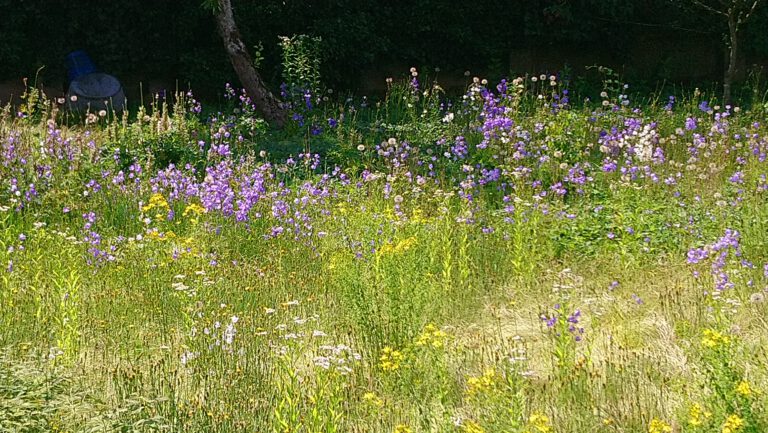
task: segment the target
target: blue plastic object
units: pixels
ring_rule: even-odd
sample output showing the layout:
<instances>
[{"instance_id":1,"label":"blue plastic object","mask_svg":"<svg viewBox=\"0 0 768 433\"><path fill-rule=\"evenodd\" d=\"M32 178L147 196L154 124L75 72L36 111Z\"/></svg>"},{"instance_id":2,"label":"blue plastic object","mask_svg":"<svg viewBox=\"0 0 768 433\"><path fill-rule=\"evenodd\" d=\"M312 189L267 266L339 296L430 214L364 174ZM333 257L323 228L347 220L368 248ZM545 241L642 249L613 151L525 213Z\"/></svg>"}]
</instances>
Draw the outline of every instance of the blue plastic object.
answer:
<instances>
[{"instance_id":1,"label":"blue plastic object","mask_svg":"<svg viewBox=\"0 0 768 433\"><path fill-rule=\"evenodd\" d=\"M82 50L78 50L72 52L66 56L65 64L66 63L68 78L70 82L75 80L80 77L88 74L96 72L96 67L86 52Z\"/></svg>"}]
</instances>

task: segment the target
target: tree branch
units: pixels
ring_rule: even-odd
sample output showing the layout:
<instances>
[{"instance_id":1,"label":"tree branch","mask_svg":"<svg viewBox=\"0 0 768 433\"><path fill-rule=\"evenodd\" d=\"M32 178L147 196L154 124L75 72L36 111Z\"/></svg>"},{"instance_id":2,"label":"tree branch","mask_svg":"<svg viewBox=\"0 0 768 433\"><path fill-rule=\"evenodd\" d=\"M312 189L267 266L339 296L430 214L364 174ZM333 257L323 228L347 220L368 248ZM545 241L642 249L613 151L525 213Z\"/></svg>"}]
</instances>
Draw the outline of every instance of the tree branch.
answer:
<instances>
[{"instance_id":1,"label":"tree branch","mask_svg":"<svg viewBox=\"0 0 768 433\"><path fill-rule=\"evenodd\" d=\"M747 13L745 14L744 21L748 20L752 15L756 9L759 4L763 0L755 0Z\"/></svg>"},{"instance_id":2,"label":"tree branch","mask_svg":"<svg viewBox=\"0 0 768 433\"><path fill-rule=\"evenodd\" d=\"M739 25L745 23L750 18L757 7L762 0L754 0L754 1L748 11L739 10L737 17L737 21Z\"/></svg>"},{"instance_id":3,"label":"tree branch","mask_svg":"<svg viewBox=\"0 0 768 433\"><path fill-rule=\"evenodd\" d=\"M231 0L218 0L218 9L214 15L216 20L218 31L236 74L255 107L264 115L265 119L281 127L287 122L287 113L278 99L271 93L254 67L253 63L237 27L232 9Z\"/></svg>"},{"instance_id":4,"label":"tree branch","mask_svg":"<svg viewBox=\"0 0 768 433\"><path fill-rule=\"evenodd\" d=\"M693 4L712 13L725 16L727 17L729 13L714 8L698 0L690 0Z\"/></svg>"}]
</instances>

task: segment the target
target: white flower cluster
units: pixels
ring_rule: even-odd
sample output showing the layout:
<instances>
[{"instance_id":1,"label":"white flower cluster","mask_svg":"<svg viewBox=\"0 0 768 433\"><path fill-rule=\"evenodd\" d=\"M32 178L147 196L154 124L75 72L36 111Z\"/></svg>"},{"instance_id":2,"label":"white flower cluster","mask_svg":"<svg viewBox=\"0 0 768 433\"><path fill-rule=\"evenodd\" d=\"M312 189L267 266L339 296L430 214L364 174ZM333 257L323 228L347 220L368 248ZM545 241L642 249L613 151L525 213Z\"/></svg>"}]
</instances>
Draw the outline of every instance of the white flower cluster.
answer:
<instances>
[{"instance_id":1,"label":"white flower cluster","mask_svg":"<svg viewBox=\"0 0 768 433\"><path fill-rule=\"evenodd\" d=\"M316 366L326 370L334 369L343 375L352 372L352 365L360 361L362 357L359 353L353 351L351 347L343 344L333 346L331 345L323 345L318 348L323 354L315 357L313 361Z\"/></svg>"},{"instance_id":2,"label":"white flower cluster","mask_svg":"<svg viewBox=\"0 0 768 433\"><path fill-rule=\"evenodd\" d=\"M650 161L652 159L655 147L659 140L658 132L653 128L651 124L647 124L639 131L634 131L632 135L636 140L633 149L635 156L639 161L644 162Z\"/></svg>"}]
</instances>

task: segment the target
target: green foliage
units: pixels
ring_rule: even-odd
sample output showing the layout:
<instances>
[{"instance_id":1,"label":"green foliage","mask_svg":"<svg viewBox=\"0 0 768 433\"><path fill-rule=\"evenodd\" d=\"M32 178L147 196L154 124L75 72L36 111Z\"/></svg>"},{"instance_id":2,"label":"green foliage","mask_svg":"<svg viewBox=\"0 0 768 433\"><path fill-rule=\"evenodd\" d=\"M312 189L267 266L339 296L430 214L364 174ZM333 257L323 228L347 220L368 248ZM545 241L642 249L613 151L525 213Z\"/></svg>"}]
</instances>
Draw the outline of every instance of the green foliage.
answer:
<instances>
[{"instance_id":1,"label":"green foliage","mask_svg":"<svg viewBox=\"0 0 768 433\"><path fill-rule=\"evenodd\" d=\"M220 8L220 4L218 0L202 0L202 7L207 10L214 14L218 12Z\"/></svg>"},{"instance_id":2,"label":"green foliage","mask_svg":"<svg viewBox=\"0 0 768 433\"><path fill-rule=\"evenodd\" d=\"M280 46L282 50L282 59L283 77L284 81L288 86L289 91L294 92L304 92L308 91L315 95L321 91L321 75L320 77L322 39L319 37L314 37L302 34L289 37L283 36L280 37Z\"/></svg>"}]
</instances>

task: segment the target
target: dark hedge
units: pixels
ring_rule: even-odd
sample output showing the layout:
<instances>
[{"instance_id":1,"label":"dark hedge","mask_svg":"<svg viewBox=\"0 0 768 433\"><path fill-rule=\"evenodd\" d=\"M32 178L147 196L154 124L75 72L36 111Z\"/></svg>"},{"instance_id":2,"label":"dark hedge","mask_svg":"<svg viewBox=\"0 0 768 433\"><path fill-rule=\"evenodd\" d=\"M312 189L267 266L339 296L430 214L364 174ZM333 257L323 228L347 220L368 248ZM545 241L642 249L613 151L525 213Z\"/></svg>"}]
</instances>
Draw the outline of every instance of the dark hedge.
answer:
<instances>
[{"instance_id":1,"label":"dark hedge","mask_svg":"<svg viewBox=\"0 0 768 433\"><path fill-rule=\"evenodd\" d=\"M384 76L406 71L410 65L442 69L441 74L460 76L464 69L493 78L515 72L546 72L568 65L577 72L592 63L610 63L627 75L649 80L719 79L724 57L724 23L716 16L695 9L677 6L671 0L505 0L445 1L306 0L235 0L235 14L247 44L254 46L260 41L264 46L262 72L269 83L276 87L280 81L278 36L303 33L323 37L323 75L327 84L340 89L370 88L372 80L383 80ZM0 0L0 79L7 80L31 75L44 64L43 78L48 86L63 88L66 80L63 57L73 49L86 49L99 67L128 83L177 82L182 89L190 85L201 92L217 91L234 76L221 47L210 11L203 8L200 0L127 0L118 2L98 0ZM743 32L745 66L768 59L768 9L765 3Z\"/></svg>"}]
</instances>

